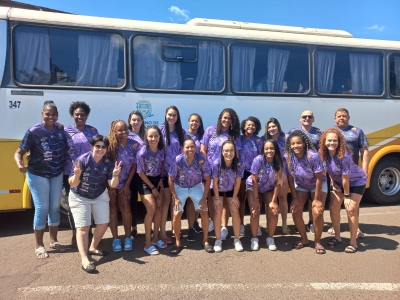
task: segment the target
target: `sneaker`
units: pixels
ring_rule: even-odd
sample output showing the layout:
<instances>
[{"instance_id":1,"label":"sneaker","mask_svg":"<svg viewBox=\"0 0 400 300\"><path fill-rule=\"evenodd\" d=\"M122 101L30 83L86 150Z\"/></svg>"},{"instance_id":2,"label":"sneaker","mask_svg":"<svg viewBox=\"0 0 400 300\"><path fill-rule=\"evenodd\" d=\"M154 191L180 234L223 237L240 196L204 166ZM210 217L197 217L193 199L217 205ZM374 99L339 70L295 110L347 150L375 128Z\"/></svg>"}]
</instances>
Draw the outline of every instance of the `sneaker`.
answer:
<instances>
[{"instance_id":1,"label":"sneaker","mask_svg":"<svg viewBox=\"0 0 400 300\"><path fill-rule=\"evenodd\" d=\"M187 236L187 241L190 242L195 242L195 230L194 228L190 228Z\"/></svg>"},{"instance_id":2,"label":"sneaker","mask_svg":"<svg viewBox=\"0 0 400 300\"><path fill-rule=\"evenodd\" d=\"M251 250L254 251L258 251L260 249L259 246L259 239L257 238L252 238L251 241Z\"/></svg>"},{"instance_id":3,"label":"sneaker","mask_svg":"<svg viewBox=\"0 0 400 300\"><path fill-rule=\"evenodd\" d=\"M315 230L314 227L313 222L309 222L311 223L308 223L306 227L306 231L312 233L310 234L315 234Z\"/></svg>"},{"instance_id":4,"label":"sneaker","mask_svg":"<svg viewBox=\"0 0 400 300\"><path fill-rule=\"evenodd\" d=\"M120 252L122 251L121 240L117 239L113 239L112 246L113 252Z\"/></svg>"},{"instance_id":5,"label":"sneaker","mask_svg":"<svg viewBox=\"0 0 400 300\"><path fill-rule=\"evenodd\" d=\"M226 239L228 235L228 229L226 227L222 227L221 230L221 240L226 240Z\"/></svg>"},{"instance_id":6,"label":"sneaker","mask_svg":"<svg viewBox=\"0 0 400 300\"><path fill-rule=\"evenodd\" d=\"M277 249L277 248L274 242L274 239L270 237L267 237L266 241L267 247L268 245L269 250L274 251L278 250Z\"/></svg>"},{"instance_id":7,"label":"sneaker","mask_svg":"<svg viewBox=\"0 0 400 300\"><path fill-rule=\"evenodd\" d=\"M124 241L124 251L131 251L133 248L132 241L131 237L126 237Z\"/></svg>"},{"instance_id":8,"label":"sneaker","mask_svg":"<svg viewBox=\"0 0 400 300\"><path fill-rule=\"evenodd\" d=\"M214 251L217 252L222 252L222 240L216 240L214 246Z\"/></svg>"},{"instance_id":9,"label":"sneaker","mask_svg":"<svg viewBox=\"0 0 400 300\"><path fill-rule=\"evenodd\" d=\"M245 236L245 227L242 223L240 226L240 236Z\"/></svg>"},{"instance_id":10,"label":"sneaker","mask_svg":"<svg viewBox=\"0 0 400 300\"><path fill-rule=\"evenodd\" d=\"M210 232L214 230L214 225L212 220L209 221L208 232Z\"/></svg>"},{"instance_id":11,"label":"sneaker","mask_svg":"<svg viewBox=\"0 0 400 300\"><path fill-rule=\"evenodd\" d=\"M257 236L262 236L262 232L260 226L258 227Z\"/></svg>"},{"instance_id":12,"label":"sneaker","mask_svg":"<svg viewBox=\"0 0 400 300\"><path fill-rule=\"evenodd\" d=\"M198 222L196 220L193 225L193 228L196 233L202 233L203 231L201 227L200 227Z\"/></svg>"},{"instance_id":13,"label":"sneaker","mask_svg":"<svg viewBox=\"0 0 400 300\"><path fill-rule=\"evenodd\" d=\"M234 246L236 251L239 252L243 252L243 250L244 250L241 242L240 239L234 239Z\"/></svg>"}]
</instances>

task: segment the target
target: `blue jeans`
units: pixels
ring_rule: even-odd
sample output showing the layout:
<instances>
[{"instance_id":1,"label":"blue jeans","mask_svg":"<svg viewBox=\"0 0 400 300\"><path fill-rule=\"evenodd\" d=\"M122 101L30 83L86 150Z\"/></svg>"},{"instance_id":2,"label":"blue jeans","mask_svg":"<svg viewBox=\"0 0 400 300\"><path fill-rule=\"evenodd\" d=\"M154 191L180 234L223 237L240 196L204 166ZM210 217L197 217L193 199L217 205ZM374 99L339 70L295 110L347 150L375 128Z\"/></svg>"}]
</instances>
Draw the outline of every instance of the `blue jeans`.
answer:
<instances>
[{"instance_id":1,"label":"blue jeans","mask_svg":"<svg viewBox=\"0 0 400 300\"><path fill-rule=\"evenodd\" d=\"M35 207L35 212L33 226L34 230L45 230L47 216L48 218L48 226L58 226L60 222L60 203L62 191L63 177L62 173L55 177L49 178L38 176L27 172L26 175L28 185L30 189Z\"/></svg>"}]
</instances>

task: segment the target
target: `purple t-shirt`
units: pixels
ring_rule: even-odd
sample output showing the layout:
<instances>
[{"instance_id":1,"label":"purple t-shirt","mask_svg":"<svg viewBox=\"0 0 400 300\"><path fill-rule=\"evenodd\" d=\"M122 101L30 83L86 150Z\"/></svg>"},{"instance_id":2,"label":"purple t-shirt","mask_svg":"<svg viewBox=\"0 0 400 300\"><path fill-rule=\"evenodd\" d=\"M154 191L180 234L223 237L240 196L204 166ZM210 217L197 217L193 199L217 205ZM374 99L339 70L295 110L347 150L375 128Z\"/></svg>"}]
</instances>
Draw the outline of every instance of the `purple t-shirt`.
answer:
<instances>
[{"instance_id":1,"label":"purple t-shirt","mask_svg":"<svg viewBox=\"0 0 400 300\"><path fill-rule=\"evenodd\" d=\"M82 131L78 129L73 125L69 125L64 128L65 132L69 135L74 145L75 157L78 157L85 153L91 151L90 141L92 137L98 134L97 129L89 125L85 125ZM69 175L73 166L71 159L66 158L64 169L64 174Z\"/></svg>"},{"instance_id":2,"label":"purple t-shirt","mask_svg":"<svg viewBox=\"0 0 400 300\"><path fill-rule=\"evenodd\" d=\"M292 154L291 163L288 167L289 171L291 175L294 179L296 184L297 185L310 190L316 188L316 180L315 173L323 172L323 164L317 152L312 150L308 150L299 160L294 154ZM326 177L323 173L323 182L326 182Z\"/></svg>"},{"instance_id":3,"label":"purple t-shirt","mask_svg":"<svg viewBox=\"0 0 400 300\"><path fill-rule=\"evenodd\" d=\"M333 157L328 156L323 162L325 170L332 178L339 187L343 188L342 183L342 175L349 175L349 179L350 187L357 186L362 186L366 184L366 175L363 169L354 163L352 156L350 152L346 151L344 157L341 159L339 159L336 153Z\"/></svg>"},{"instance_id":4,"label":"purple t-shirt","mask_svg":"<svg viewBox=\"0 0 400 300\"><path fill-rule=\"evenodd\" d=\"M244 170L250 172L251 167L252 165L253 159L261 153L261 149L263 141L262 140L259 136L253 135L250 139L246 139L245 135L241 135L240 138L242 148L240 154L241 161L243 162L244 166Z\"/></svg>"},{"instance_id":5,"label":"purple t-shirt","mask_svg":"<svg viewBox=\"0 0 400 300\"><path fill-rule=\"evenodd\" d=\"M184 188L190 188L200 184L205 176L209 176L211 173L207 160L201 155L196 153L194 159L190 165L188 163L186 159L186 155L184 153L177 156L175 162L172 164L168 175L174 178L174 183Z\"/></svg>"},{"instance_id":6,"label":"purple t-shirt","mask_svg":"<svg viewBox=\"0 0 400 300\"><path fill-rule=\"evenodd\" d=\"M258 156L254 158L251 168L250 173L253 174L258 175L258 184L259 192L264 193L272 190L275 188L277 181L277 174L274 168L274 161L270 164L262 155L258 155ZM253 186L251 174L246 180L246 185Z\"/></svg>"},{"instance_id":7,"label":"purple t-shirt","mask_svg":"<svg viewBox=\"0 0 400 300\"><path fill-rule=\"evenodd\" d=\"M319 128L313 127L308 131L303 130L301 126L300 127L296 127L290 130L288 133L289 134L296 130L299 130L305 133L308 137L310 141L318 151L319 147L319 144L320 138L323 133Z\"/></svg>"},{"instance_id":8,"label":"purple t-shirt","mask_svg":"<svg viewBox=\"0 0 400 300\"><path fill-rule=\"evenodd\" d=\"M129 131L128 139L134 140L135 141L139 144L139 148L144 145L144 142L141 137L137 134L131 131Z\"/></svg>"},{"instance_id":9,"label":"purple t-shirt","mask_svg":"<svg viewBox=\"0 0 400 300\"><path fill-rule=\"evenodd\" d=\"M105 155L97 164L92 156L92 152L87 152L76 159L80 162L80 169L82 170L80 178L80 182L81 181L77 187L71 187L72 192L86 198L90 199L94 199L100 196L104 192L107 187L107 180L111 180L114 168L114 163L109 159ZM70 177L74 175L73 168L70 173Z\"/></svg>"},{"instance_id":10,"label":"purple t-shirt","mask_svg":"<svg viewBox=\"0 0 400 300\"><path fill-rule=\"evenodd\" d=\"M121 170L119 176L119 183L117 187L115 188L120 189L125 185L125 183L129 176L129 174L134 163L135 165L136 163L136 157L140 147L139 143L136 141L128 138L127 144L123 147L120 145L118 146L117 159L118 164L121 160L122 161Z\"/></svg>"},{"instance_id":11,"label":"purple t-shirt","mask_svg":"<svg viewBox=\"0 0 400 300\"><path fill-rule=\"evenodd\" d=\"M153 177L161 175L162 165L165 160L165 149L157 150L157 152L153 152L151 149L147 149L144 145L137 154L137 173L145 173L147 177L148 175Z\"/></svg>"},{"instance_id":12,"label":"purple t-shirt","mask_svg":"<svg viewBox=\"0 0 400 300\"><path fill-rule=\"evenodd\" d=\"M175 160L176 156L177 156L182 153L183 148L180 145L178 136L176 130L170 132L170 145L167 145L167 143L165 125L163 124L159 126L159 127L162 133L164 141L164 143L166 146L166 152L165 165L164 176L168 176L168 173L171 165Z\"/></svg>"},{"instance_id":13,"label":"purple t-shirt","mask_svg":"<svg viewBox=\"0 0 400 300\"><path fill-rule=\"evenodd\" d=\"M28 163L28 172L35 175L48 178L56 177L63 172L66 158L71 161L76 158L74 149L74 145L70 137L64 130L64 126L59 123L55 123L53 130L48 130L41 122L31 127L26 133L19 147L26 152L30 151L30 157Z\"/></svg>"},{"instance_id":14,"label":"purple t-shirt","mask_svg":"<svg viewBox=\"0 0 400 300\"><path fill-rule=\"evenodd\" d=\"M194 141L196 146L196 153L200 154L201 141L200 143L199 135L197 134L192 134L188 131L190 130L185 130L185 137L187 136L191 137Z\"/></svg>"},{"instance_id":15,"label":"purple t-shirt","mask_svg":"<svg viewBox=\"0 0 400 300\"><path fill-rule=\"evenodd\" d=\"M212 125L206 129L200 144L207 146L207 159L210 165L211 166L216 160L220 159L222 146L223 142L227 140L229 136L228 134L228 130L217 135L217 125ZM242 146L241 144L240 137L236 137L234 142L235 144L236 150L241 150Z\"/></svg>"},{"instance_id":16,"label":"purple t-shirt","mask_svg":"<svg viewBox=\"0 0 400 300\"><path fill-rule=\"evenodd\" d=\"M359 149L363 148L368 146L368 142L366 137L363 131L359 128L350 125L344 129L343 130L337 127L333 127L335 128L341 131L341 132L344 136L346 141L346 145L350 150L353 154L353 159L354 163L358 165L359 155Z\"/></svg>"},{"instance_id":17,"label":"purple t-shirt","mask_svg":"<svg viewBox=\"0 0 400 300\"><path fill-rule=\"evenodd\" d=\"M221 164L221 160L219 159L212 164L212 178L219 178L218 184L219 192L228 192L233 190L235 184L236 178L243 178L244 172L244 164L240 161L239 160L236 172L230 167L225 169L222 169ZM213 188L213 181L211 181L211 188Z\"/></svg>"}]
</instances>

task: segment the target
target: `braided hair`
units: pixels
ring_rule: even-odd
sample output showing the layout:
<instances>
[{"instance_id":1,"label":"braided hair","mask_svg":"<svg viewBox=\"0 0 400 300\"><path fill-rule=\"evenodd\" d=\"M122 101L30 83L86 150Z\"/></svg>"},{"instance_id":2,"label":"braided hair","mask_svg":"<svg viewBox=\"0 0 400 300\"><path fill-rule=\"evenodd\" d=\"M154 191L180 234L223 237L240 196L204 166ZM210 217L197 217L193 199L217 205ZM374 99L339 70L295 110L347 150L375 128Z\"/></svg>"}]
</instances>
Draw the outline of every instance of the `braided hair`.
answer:
<instances>
[{"instance_id":1,"label":"braided hair","mask_svg":"<svg viewBox=\"0 0 400 300\"><path fill-rule=\"evenodd\" d=\"M166 117L168 110L172 109L173 110L177 113L177 120L175 123L175 130L177 134L180 146L183 146L184 138L183 128L182 127L180 115L178 108L175 106L174 105L167 107L167 108L165 112L165 119L164 124L165 128L166 142L167 145L170 145L170 135L169 126Z\"/></svg>"},{"instance_id":2,"label":"braided hair","mask_svg":"<svg viewBox=\"0 0 400 300\"><path fill-rule=\"evenodd\" d=\"M262 155L265 163L267 160L266 156L264 152L264 148L266 144L268 142L273 144L275 152L274 157L273 164L274 162L273 168L275 171L277 175L277 184L278 186L282 186L284 182L284 167L282 161L282 159L279 146L277 142L273 139L265 139L262 145Z\"/></svg>"},{"instance_id":3,"label":"braided hair","mask_svg":"<svg viewBox=\"0 0 400 300\"><path fill-rule=\"evenodd\" d=\"M118 153L118 148L119 142L116 134L115 131L117 124L121 122L127 126L125 122L124 121L120 119L115 119L117 120L112 121L110 125L110 128L108 137L109 141L109 145L107 151L107 155L112 161L116 161Z\"/></svg>"},{"instance_id":4,"label":"braided hair","mask_svg":"<svg viewBox=\"0 0 400 300\"><path fill-rule=\"evenodd\" d=\"M319 146L319 154L322 160L326 160L329 156L327 146L325 145L327 136L329 133L333 133L337 135L338 141L338 146L336 150L336 153L339 159L342 159L347 149L345 139L343 135L338 129L334 128L330 128L323 133L320 139Z\"/></svg>"},{"instance_id":5,"label":"braided hair","mask_svg":"<svg viewBox=\"0 0 400 300\"><path fill-rule=\"evenodd\" d=\"M286 156L287 165L290 171L292 169L291 166L291 160L293 152L291 148L291 139L294 137L299 137L301 138L305 148L305 152L306 154L309 149L316 151L315 147L313 145L310 141L308 137L303 131L299 130L294 130L289 136L286 141L285 146L284 152Z\"/></svg>"},{"instance_id":6,"label":"braided hair","mask_svg":"<svg viewBox=\"0 0 400 300\"><path fill-rule=\"evenodd\" d=\"M228 139L233 140L238 137L240 136L240 121L238 116L236 112L231 108L225 108L220 114L218 118L217 125L217 129L216 134L219 135L222 133L222 122L221 124L222 117L224 113L228 113L230 115L231 121L231 125L229 129L228 130Z\"/></svg>"}]
</instances>

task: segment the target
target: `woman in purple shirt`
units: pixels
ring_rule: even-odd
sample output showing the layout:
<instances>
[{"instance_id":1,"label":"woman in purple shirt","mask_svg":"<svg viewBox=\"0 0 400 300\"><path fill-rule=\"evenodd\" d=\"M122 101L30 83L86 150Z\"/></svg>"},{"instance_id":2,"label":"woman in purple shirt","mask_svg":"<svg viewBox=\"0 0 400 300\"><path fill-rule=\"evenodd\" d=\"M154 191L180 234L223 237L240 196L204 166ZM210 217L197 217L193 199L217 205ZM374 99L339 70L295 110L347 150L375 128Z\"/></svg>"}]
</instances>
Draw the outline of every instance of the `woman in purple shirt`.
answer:
<instances>
[{"instance_id":1,"label":"woman in purple shirt","mask_svg":"<svg viewBox=\"0 0 400 300\"><path fill-rule=\"evenodd\" d=\"M238 197L241 181L244 171L244 165L239 160L236 154L235 143L231 140L227 140L222 144L220 158L215 161L212 165L212 177L213 179L210 192L212 197L215 211L214 216L215 231L216 239L214 247L215 252L222 252L222 240L225 240L228 234L223 237L221 227L222 210L224 202L228 203L230 212L232 216L232 220L234 233L234 244L236 251L241 252L243 251L243 247L239 238L240 232L240 218L239 211L240 203Z\"/></svg>"},{"instance_id":2,"label":"woman in purple shirt","mask_svg":"<svg viewBox=\"0 0 400 300\"><path fill-rule=\"evenodd\" d=\"M266 139L262 145L263 153L254 158L250 172L251 175L246 179L246 184L247 196L251 215L250 222L252 235L251 246L251 250L255 251L259 250L258 230L259 226L260 206L263 200L268 208L267 213L269 215L267 227L268 229L268 235L266 242L269 249L273 251L277 250L273 238L278 222L279 207L277 199L278 191L279 187L284 184L287 172L285 172L278 144L274 139ZM258 198L261 193L261 199Z\"/></svg>"},{"instance_id":3,"label":"woman in purple shirt","mask_svg":"<svg viewBox=\"0 0 400 300\"><path fill-rule=\"evenodd\" d=\"M128 138L134 140L138 142L140 147L144 144L144 136L145 132L144 119L140 111L134 110L129 114L128 121L128 125L130 132ZM135 172L133 179L131 181L130 188L131 194L130 203L132 219L132 225L131 238L134 239L137 234L137 213L138 191L138 185L140 181L139 175Z\"/></svg>"},{"instance_id":4,"label":"woman in purple shirt","mask_svg":"<svg viewBox=\"0 0 400 300\"><path fill-rule=\"evenodd\" d=\"M169 184L174 200L174 205L173 226L177 233L181 231L181 220L183 209L188 198L193 202L196 211L200 213L203 228L208 228L209 218L208 220L207 197L210 186L210 178L211 172L207 160L201 155L195 152L196 148L194 139L187 137L184 143L184 153L177 156L175 162L171 165L169 173ZM179 234L176 234L176 245L169 251L173 255L177 255L181 252L182 248ZM203 232L203 245L206 252L209 253L213 252L213 248L208 242L208 233L206 229Z\"/></svg>"},{"instance_id":5,"label":"woman in purple shirt","mask_svg":"<svg viewBox=\"0 0 400 300\"><path fill-rule=\"evenodd\" d=\"M261 129L261 124L258 118L251 116L241 122L241 131L242 133L240 137L241 143L242 148L240 153L241 159L244 165L244 176L243 176L239 193L240 207L240 216L241 220L240 231L240 235L243 236L245 235L244 217L245 212L246 196L246 180L251 174L250 172L253 161L253 159L259 155L260 153L263 141L258 135ZM261 231L262 230L258 229L258 234L261 235Z\"/></svg>"},{"instance_id":6,"label":"woman in purple shirt","mask_svg":"<svg viewBox=\"0 0 400 300\"><path fill-rule=\"evenodd\" d=\"M264 139L274 139L278 144L281 153L282 159L284 156L284 151L286 140L286 136L281 127L279 121L275 118L271 118L266 121ZM278 194L279 204L282 220L282 234L286 235L290 234L290 229L287 225L287 221L288 205L287 198L289 187L287 181L285 180L283 185L278 188ZM287 164L286 163L283 158L283 164ZM268 223L268 213L267 215L267 225ZM268 230L265 231L268 233Z\"/></svg>"},{"instance_id":7,"label":"woman in purple shirt","mask_svg":"<svg viewBox=\"0 0 400 300\"><path fill-rule=\"evenodd\" d=\"M299 130L294 130L287 139L285 147L285 155L287 163L287 167L290 174L288 177L289 182L294 180L295 186L295 190L291 189L292 197L295 193L298 199L292 199L291 206L291 210L294 222L301 236L301 240L293 244L294 249L300 249L309 243L306 233L303 217L303 208L308 199L310 193L313 200L312 205L313 221L315 229L315 250L317 254L324 254L325 250L320 241L323 229L324 222L323 217L324 208L327 191L326 176L325 178L322 162L317 152L305 133Z\"/></svg>"},{"instance_id":8,"label":"woman in purple shirt","mask_svg":"<svg viewBox=\"0 0 400 300\"><path fill-rule=\"evenodd\" d=\"M139 174L141 181L138 187L140 196L146 208L147 213L144 219L145 233L145 245L144 250L150 255L155 255L159 254L158 250L153 246L164 248L167 246L163 241L158 239L161 220L163 201L163 181L161 175L164 174L165 162L165 153L164 144L161 131L157 126L151 125L146 128L145 139L145 144L139 151L137 155L137 173ZM154 226L153 241L151 238L152 223L154 218Z\"/></svg>"},{"instance_id":9,"label":"woman in purple shirt","mask_svg":"<svg viewBox=\"0 0 400 300\"><path fill-rule=\"evenodd\" d=\"M330 214L335 235L328 243L329 246L333 247L342 242L340 235L340 211L343 201L347 212L348 219L350 230L350 242L344 251L347 253L355 253L357 250L357 239L358 217L357 211L366 186L366 175L363 169L356 165L353 160L351 153L347 150L346 141L342 133L334 127L325 131L321 138L319 151L325 167L326 173L330 176L332 185L330 195Z\"/></svg>"},{"instance_id":10,"label":"woman in purple shirt","mask_svg":"<svg viewBox=\"0 0 400 300\"><path fill-rule=\"evenodd\" d=\"M76 101L78 102L72 102L69 109L69 112L74 121L74 125L69 125L64 128L65 132L69 135L74 145L75 158L83 154L91 151L90 141L92 137L98 134L97 128L86 124L87 119L89 116L91 110L88 104L84 102ZM70 189L69 181L68 180L73 166L72 164L72 160L67 159L65 163L63 180L67 198L68 198ZM68 214L71 228L73 232L72 245L76 246L76 232L74 220L70 208Z\"/></svg>"},{"instance_id":11,"label":"woman in purple shirt","mask_svg":"<svg viewBox=\"0 0 400 300\"><path fill-rule=\"evenodd\" d=\"M132 251L132 246L131 231L132 219L130 205L130 196L131 198L130 184L136 171L136 156L140 147L139 143L134 140L128 138L129 132L128 125L122 120L118 119L111 122L109 133L109 139L110 143L108 147L107 156L113 161L118 161L122 162L122 167L119 176L119 183L117 187L113 188L109 188L110 202L110 228L113 238L112 247L114 252L118 252L122 251L121 240L118 239L118 209L120 210L125 233L124 246L124 251Z\"/></svg>"},{"instance_id":12,"label":"woman in purple shirt","mask_svg":"<svg viewBox=\"0 0 400 300\"><path fill-rule=\"evenodd\" d=\"M164 173L162 176L164 187L164 199L163 206L161 223L160 234L162 241L170 245L172 242L171 238L167 236L166 231L166 225L168 214L169 209L170 211L172 220L173 212L172 197L171 192L168 185L168 175L169 169L171 165L175 160L176 156L181 155L184 139L184 131L182 127L180 115L178 108L175 106L169 106L165 112L165 120L163 124L159 126L163 137L166 148L165 168Z\"/></svg>"},{"instance_id":13,"label":"woman in purple shirt","mask_svg":"<svg viewBox=\"0 0 400 300\"><path fill-rule=\"evenodd\" d=\"M239 157L241 148L240 135L240 121L236 112L230 108L225 108L220 114L216 125L209 126L206 130L201 141L201 154L206 157L210 165L211 166L215 160L220 159L222 145L226 140L230 140L234 141L236 150L236 156ZM228 231L226 227L229 219L229 205L224 202L223 216L221 233L223 238L227 238ZM214 219L214 208L213 204L208 206L211 219ZM214 226L212 220L211 220L209 226L209 232L213 230Z\"/></svg>"}]
</instances>

